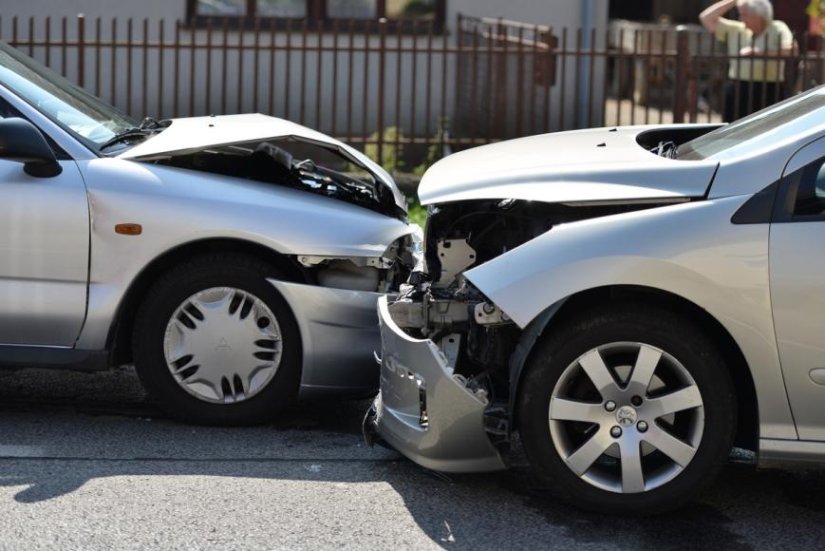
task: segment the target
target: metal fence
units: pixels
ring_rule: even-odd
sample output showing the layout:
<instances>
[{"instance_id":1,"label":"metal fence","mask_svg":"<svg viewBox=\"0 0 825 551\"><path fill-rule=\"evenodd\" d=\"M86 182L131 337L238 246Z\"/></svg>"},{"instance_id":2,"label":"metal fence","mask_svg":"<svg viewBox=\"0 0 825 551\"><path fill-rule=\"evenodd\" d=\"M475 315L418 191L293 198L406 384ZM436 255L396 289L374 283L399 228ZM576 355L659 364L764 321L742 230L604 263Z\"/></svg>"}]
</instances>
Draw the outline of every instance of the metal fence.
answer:
<instances>
[{"instance_id":1,"label":"metal fence","mask_svg":"<svg viewBox=\"0 0 825 551\"><path fill-rule=\"evenodd\" d=\"M781 43L759 44L738 39L730 44L721 43L697 25L678 26L646 25L616 20L607 33L607 80L609 87L604 100L610 107L603 124L641 124L665 122L721 122L726 108L731 112L728 119L739 117L823 82L823 61L825 55L820 38L804 34L795 36L791 52L781 53Z\"/></svg>"},{"instance_id":2,"label":"metal fence","mask_svg":"<svg viewBox=\"0 0 825 551\"><path fill-rule=\"evenodd\" d=\"M364 149L392 168L413 167L441 155L445 151L528 134L592 126L667 122L721 121L730 64L742 63L746 56L732 55L710 35L694 28L648 27L617 21L603 32L562 29L502 20L459 16L449 35L424 20L390 29L385 22L335 21L326 32L310 31L305 22L261 20L248 29L232 28L229 21L209 20L197 27L182 22L79 18L0 19L0 37L136 118L148 115L158 118L260 111L306 124ZM809 37L798 37L798 50L788 58L765 57L765 62L782 63L780 88L785 96L821 82L825 58L822 48L809 48Z\"/></svg>"}]
</instances>

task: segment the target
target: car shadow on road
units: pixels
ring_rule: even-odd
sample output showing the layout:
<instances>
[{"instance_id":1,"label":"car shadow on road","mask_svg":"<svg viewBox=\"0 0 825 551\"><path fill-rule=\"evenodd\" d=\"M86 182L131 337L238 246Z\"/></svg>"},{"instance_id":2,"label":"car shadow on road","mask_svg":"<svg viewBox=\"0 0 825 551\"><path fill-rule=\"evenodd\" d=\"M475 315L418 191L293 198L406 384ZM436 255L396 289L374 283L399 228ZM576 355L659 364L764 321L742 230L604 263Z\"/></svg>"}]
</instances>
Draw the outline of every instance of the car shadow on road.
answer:
<instances>
[{"instance_id":1,"label":"car shadow on road","mask_svg":"<svg viewBox=\"0 0 825 551\"><path fill-rule=\"evenodd\" d=\"M427 472L389 450L367 448L360 439L360 416L367 402L330 402L299 405L288 409L275 423L261 427L231 429L188 426L163 418L137 390L124 388L102 395L89 389L50 394L45 390L27 392L20 377L0 376L0 424L0 487L15 487L14 500L19 504L36 504L73 495L93 480L117 477L212 477L333 484L345 500L359 483L366 485L355 491L374 491L376 483L388 485L403 503L403 511L434 544L448 549L497 549L546 547L643 548L672 549L706 547L749 550L781 532L783 545L790 547L816 546L821 539L821 520L825 505L825 474L821 471L756 470L749 466L731 465L700 498L679 511L651 518L614 518L581 512L548 496L535 483L523 465L499 474L448 476ZM360 514L375 515L377 532L382 528L381 503L374 510L368 508Z\"/></svg>"}]
</instances>

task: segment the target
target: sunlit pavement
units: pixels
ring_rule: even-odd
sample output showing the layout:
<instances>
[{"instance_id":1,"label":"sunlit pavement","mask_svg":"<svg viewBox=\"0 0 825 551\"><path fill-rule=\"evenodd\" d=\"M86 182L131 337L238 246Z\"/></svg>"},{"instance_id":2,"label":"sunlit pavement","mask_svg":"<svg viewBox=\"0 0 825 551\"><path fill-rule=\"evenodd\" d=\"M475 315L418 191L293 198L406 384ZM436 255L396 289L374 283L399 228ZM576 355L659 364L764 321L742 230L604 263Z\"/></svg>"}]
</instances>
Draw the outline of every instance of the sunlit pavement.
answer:
<instances>
[{"instance_id":1,"label":"sunlit pavement","mask_svg":"<svg viewBox=\"0 0 825 551\"><path fill-rule=\"evenodd\" d=\"M225 429L187 426L164 418L145 400L133 372L125 369L95 375L30 370L0 374L0 549L135 549L139 548L312 549L351 548L398 549L511 549L700 548L737 549L777 547L818 549L825 534L825 470L757 470L745 465L730 465L719 480L694 503L679 512L652 519L618 519L585 514L545 497L533 484L524 467L500 474L444 477L420 469L387 449L366 447L360 437L360 421L367 401L300 405L289 409L278 422L264 427Z\"/></svg>"}]
</instances>

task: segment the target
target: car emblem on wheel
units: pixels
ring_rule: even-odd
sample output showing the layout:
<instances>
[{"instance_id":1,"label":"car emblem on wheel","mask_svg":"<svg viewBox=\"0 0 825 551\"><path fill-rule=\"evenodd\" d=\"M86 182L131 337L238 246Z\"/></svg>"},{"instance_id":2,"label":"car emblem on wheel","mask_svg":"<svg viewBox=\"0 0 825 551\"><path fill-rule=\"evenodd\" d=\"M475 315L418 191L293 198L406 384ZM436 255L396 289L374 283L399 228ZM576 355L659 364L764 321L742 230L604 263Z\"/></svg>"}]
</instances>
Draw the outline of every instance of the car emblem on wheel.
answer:
<instances>
[{"instance_id":1,"label":"car emblem on wheel","mask_svg":"<svg viewBox=\"0 0 825 551\"><path fill-rule=\"evenodd\" d=\"M636 422L637 416L636 410L629 406L624 406L617 410L616 417L618 423L622 426L628 426L632 425Z\"/></svg>"},{"instance_id":2,"label":"car emblem on wheel","mask_svg":"<svg viewBox=\"0 0 825 551\"><path fill-rule=\"evenodd\" d=\"M221 338L218 344L215 348L216 353L217 352L231 352L232 348L228 343L225 338Z\"/></svg>"}]
</instances>

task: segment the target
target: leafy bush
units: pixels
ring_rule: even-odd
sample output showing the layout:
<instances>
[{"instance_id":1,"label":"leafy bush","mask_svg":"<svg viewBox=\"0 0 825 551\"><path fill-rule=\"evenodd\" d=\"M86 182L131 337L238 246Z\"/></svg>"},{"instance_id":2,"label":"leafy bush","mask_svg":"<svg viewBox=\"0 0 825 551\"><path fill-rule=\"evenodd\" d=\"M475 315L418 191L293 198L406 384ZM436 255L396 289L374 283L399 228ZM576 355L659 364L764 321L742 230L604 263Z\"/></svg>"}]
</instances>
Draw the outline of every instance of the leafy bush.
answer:
<instances>
[{"instance_id":1,"label":"leafy bush","mask_svg":"<svg viewBox=\"0 0 825 551\"><path fill-rule=\"evenodd\" d=\"M425 207L421 206L417 198L409 197L407 198L408 204L408 217L410 222L418 225L424 228L426 224L427 215L427 211Z\"/></svg>"}]
</instances>

